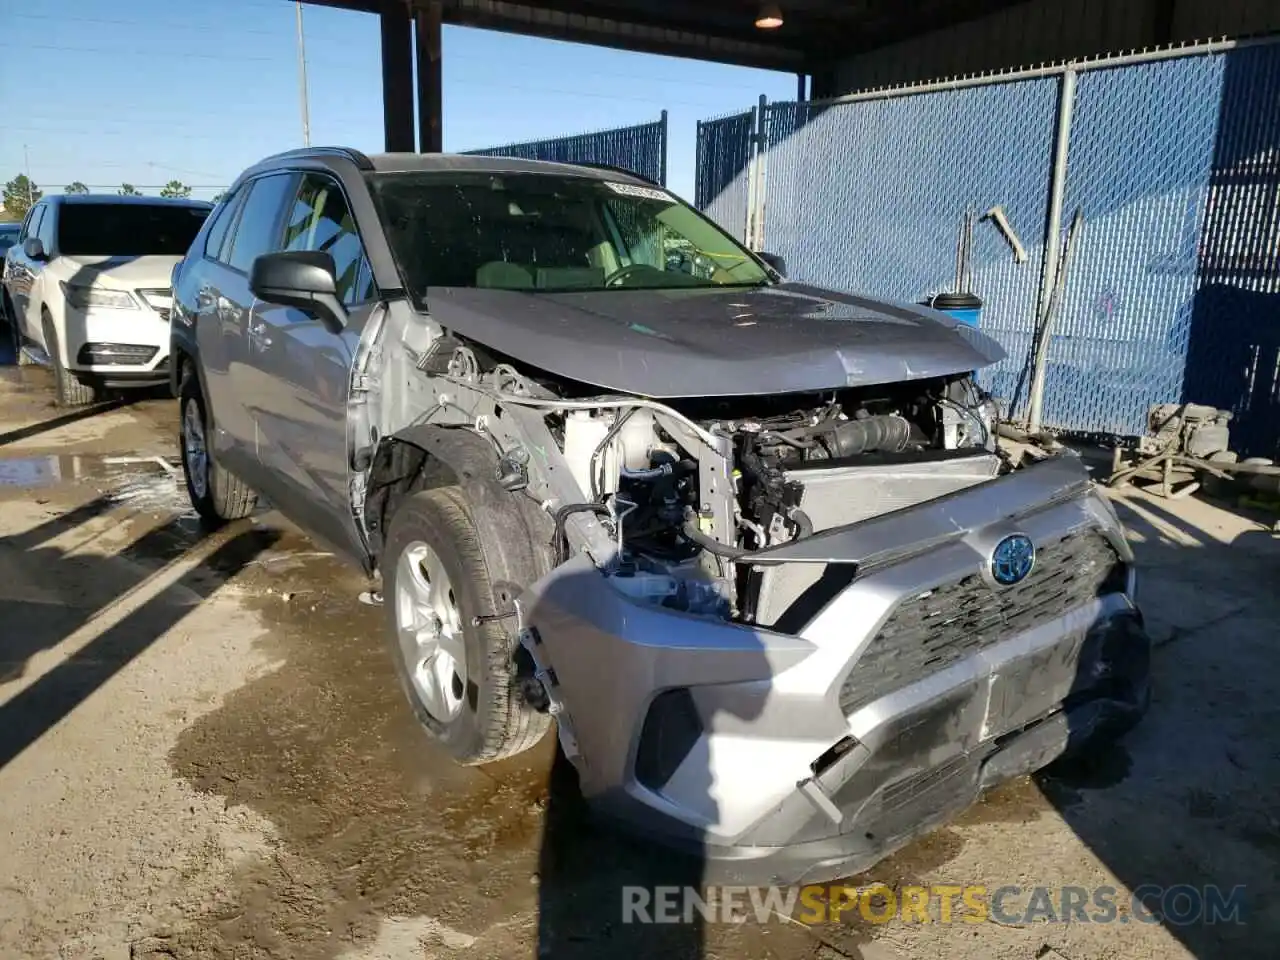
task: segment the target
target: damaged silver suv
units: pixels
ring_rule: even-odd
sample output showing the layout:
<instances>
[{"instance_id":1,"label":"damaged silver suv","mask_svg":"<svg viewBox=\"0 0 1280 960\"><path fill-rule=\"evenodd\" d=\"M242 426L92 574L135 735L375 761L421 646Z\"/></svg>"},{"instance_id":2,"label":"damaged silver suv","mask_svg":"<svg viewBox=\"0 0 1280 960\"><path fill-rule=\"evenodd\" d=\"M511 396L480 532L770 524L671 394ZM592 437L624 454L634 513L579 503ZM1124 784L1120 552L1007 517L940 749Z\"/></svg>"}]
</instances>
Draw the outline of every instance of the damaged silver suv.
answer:
<instances>
[{"instance_id":1,"label":"damaged silver suv","mask_svg":"<svg viewBox=\"0 0 1280 960\"><path fill-rule=\"evenodd\" d=\"M970 373L1003 355L996 343L936 312L788 283L777 260L753 254L663 188L615 170L481 157L366 155L343 149L312 149L273 156L240 175L173 276L172 367L181 406L181 451L191 502L209 524L249 514L257 494L381 578L389 648L419 721L462 763L486 763L530 747L553 723L586 795L602 811L705 859L741 882L819 880L852 874L971 803L982 789L1127 728L1146 708L1149 646L1134 599L1133 559L1117 517L1074 455L1012 459L996 443L996 411Z\"/></svg>"}]
</instances>

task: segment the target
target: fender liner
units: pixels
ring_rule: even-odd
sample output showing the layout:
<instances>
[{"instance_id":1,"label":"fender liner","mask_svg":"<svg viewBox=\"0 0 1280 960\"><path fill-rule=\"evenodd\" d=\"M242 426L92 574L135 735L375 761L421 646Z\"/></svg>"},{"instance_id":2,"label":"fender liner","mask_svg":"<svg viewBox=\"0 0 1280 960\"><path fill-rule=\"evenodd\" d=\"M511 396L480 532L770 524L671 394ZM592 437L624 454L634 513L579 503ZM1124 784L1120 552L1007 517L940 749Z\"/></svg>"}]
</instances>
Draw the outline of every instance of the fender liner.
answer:
<instances>
[{"instance_id":1,"label":"fender liner","mask_svg":"<svg viewBox=\"0 0 1280 960\"><path fill-rule=\"evenodd\" d=\"M525 493L507 491L497 481L498 454L490 441L469 428L422 425L405 429L380 443L375 457L365 509L366 522L380 554L385 526L391 519L387 512L397 494L402 496L424 489L454 484L464 490L471 518L476 526L501 616L513 612L513 601L554 566L551 545L554 532L552 519Z\"/></svg>"}]
</instances>

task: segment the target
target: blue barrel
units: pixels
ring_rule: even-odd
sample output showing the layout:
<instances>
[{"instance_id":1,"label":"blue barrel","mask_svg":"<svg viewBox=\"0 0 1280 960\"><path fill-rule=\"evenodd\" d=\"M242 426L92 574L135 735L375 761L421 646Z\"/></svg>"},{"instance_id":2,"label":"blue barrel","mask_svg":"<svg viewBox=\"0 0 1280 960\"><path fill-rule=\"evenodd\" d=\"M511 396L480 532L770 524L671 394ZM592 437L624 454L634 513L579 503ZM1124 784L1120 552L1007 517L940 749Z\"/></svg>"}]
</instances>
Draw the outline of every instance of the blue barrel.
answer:
<instances>
[{"instance_id":1,"label":"blue barrel","mask_svg":"<svg viewBox=\"0 0 1280 960\"><path fill-rule=\"evenodd\" d=\"M972 293L941 293L935 295L924 303L928 306L948 314L958 321L974 327L979 326L982 303L981 299Z\"/></svg>"}]
</instances>

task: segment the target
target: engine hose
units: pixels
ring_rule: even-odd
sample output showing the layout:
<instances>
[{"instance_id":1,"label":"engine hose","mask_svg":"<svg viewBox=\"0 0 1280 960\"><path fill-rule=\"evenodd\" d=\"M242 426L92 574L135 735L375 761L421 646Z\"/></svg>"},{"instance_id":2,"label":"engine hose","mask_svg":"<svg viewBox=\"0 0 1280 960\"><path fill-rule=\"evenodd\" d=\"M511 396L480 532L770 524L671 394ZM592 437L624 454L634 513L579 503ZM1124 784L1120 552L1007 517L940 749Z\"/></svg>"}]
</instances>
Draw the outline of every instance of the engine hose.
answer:
<instances>
[{"instance_id":1,"label":"engine hose","mask_svg":"<svg viewBox=\"0 0 1280 960\"><path fill-rule=\"evenodd\" d=\"M788 513L788 517L796 527L796 539L802 539L811 536L814 531L813 522L804 511L796 507Z\"/></svg>"},{"instance_id":2,"label":"engine hose","mask_svg":"<svg viewBox=\"0 0 1280 960\"><path fill-rule=\"evenodd\" d=\"M592 452L589 462L589 475L592 499L598 501L602 498L603 493L598 462L601 455L608 446L617 436L626 422L636 411L639 407L630 407L618 415L600 442Z\"/></svg>"},{"instance_id":3,"label":"engine hose","mask_svg":"<svg viewBox=\"0 0 1280 960\"><path fill-rule=\"evenodd\" d=\"M833 458L842 458L875 451L899 452L906 448L910 435L910 424L899 415L879 415L860 419L845 420L819 426L814 432Z\"/></svg>"},{"instance_id":4,"label":"engine hose","mask_svg":"<svg viewBox=\"0 0 1280 960\"><path fill-rule=\"evenodd\" d=\"M753 552L731 545L722 543L703 533L698 526L696 515L692 516L686 513L686 519L681 528L682 535L713 555L736 561L746 560L753 556Z\"/></svg>"},{"instance_id":5,"label":"engine hose","mask_svg":"<svg viewBox=\"0 0 1280 960\"><path fill-rule=\"evenodd\" d=\"M702 532L698 525L698 516L691 508L687 508L685 515L685 521L681 528L682 535L713 555L739 562L748 562L761 551L751 551L731 545L722 543ZM791 518L797 527L797 540L813 533L812 523L806 514L797 509L792 512Z\"/></svg>"}]
</instances>

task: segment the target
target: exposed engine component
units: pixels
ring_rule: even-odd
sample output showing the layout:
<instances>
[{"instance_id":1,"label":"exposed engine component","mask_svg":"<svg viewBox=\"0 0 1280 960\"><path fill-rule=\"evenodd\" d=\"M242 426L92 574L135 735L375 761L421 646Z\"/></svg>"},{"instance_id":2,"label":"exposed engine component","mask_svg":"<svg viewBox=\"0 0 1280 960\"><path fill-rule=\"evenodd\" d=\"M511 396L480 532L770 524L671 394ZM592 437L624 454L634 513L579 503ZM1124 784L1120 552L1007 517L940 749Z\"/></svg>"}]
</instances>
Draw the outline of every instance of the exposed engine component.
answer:
<instances>
[{"instance_id":1,"label":"exposed engine component","mask_svg":"<svg viewBox=\"0 0 1280 960\"><path fill-rule=\"evenodd\" d=\"M1130 459L1124 446L1119 444L1114 448L1111 474L1107 481L1109 486L1122 487L1138 479L1154 482L1147 489L1167 498L1176 499L1188 496L1200 489L1202 480L1206 475L1224 481L1235 478L1264 491L1280 489L1280 470L1268 461L1240 463L1238 455L1230 449L1229 423L1232 413L1205 404L1157 404L1149 409L1147 435L1138 439L1136 457Z\"/></svg>"},{"instance_id":2,"label":"exposed engine component","mask_svg":"<svg viewBox=\"0 0 1280 960\"><path fill-rule=\"evenodd\" d=\"M1205 405L1188 403L1184 404L1159 404L1151 407L1148 416L1148 435L1139 439L1139 452L1150 454L1172 451L1203 459L1230 450L1229 422L1232 416L1230 412Z\"/></svg>"},{"instance_id":3,"label":"exposed engine component","mask_svg":"<svg viewBox=\"0 0 1280 960\"><path fill-rule=\"evenodd\" d=\"M897 453L905 449L910 439L911 425L898 414L889 414L842 421L825 421L810 433L829 457L836 458L849 457L868 452L883 451Z\"/></svg>"},{"instance_id":4,"label":"exposed engine component","mask_svg":"<svg viewBox=\"0 0 1280 960\"><path fill-rule=\"evenodd\" d=\"M692 612L723 616L738 613L752 553L815 533L815 522L803 506L810 500L820 511L820 530L831 524L832 516L867 515L894 507L892 475L908 470L896 488L926 497L992 475L997 459L989 455L995 434L995 408L968 377L906 385L876 395L850 390L812 397L810 406L788 406L788 397L683 402L678 410L660 405L588 404L565 410L560 421L565 459L584 500L565 509L597 514L615 543L615 559L604 571L618 589L637 599ZM729 496L729 530L717 524L713 498ZM945 458L963 455L967 448L984 460L951 469ZM728 474L729 489L714 490L714 476ZM920 461L944 463L940 468L910 468ZM737 410L738 417L724 418L725 408ZM709 490L707 464L713 468Z\"/></svg>"}]
</instances>

